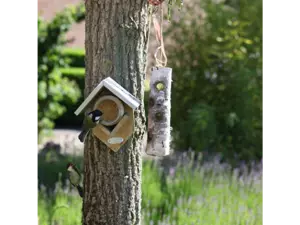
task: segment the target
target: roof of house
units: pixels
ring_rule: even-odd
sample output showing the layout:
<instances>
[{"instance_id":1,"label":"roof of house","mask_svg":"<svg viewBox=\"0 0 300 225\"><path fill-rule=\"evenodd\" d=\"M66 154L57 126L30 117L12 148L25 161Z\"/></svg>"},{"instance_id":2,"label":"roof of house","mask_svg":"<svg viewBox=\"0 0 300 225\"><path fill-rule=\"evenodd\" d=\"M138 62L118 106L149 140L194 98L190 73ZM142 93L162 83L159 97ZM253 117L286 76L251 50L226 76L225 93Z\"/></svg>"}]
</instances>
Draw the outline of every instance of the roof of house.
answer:
<instances>
[{"instance_id":1,"label":"roof of house","mask_svg":"<svg viewBox=\"0 0 300 225\"><path fill-rule=\"evenodd\" d=\"M112 78L108 77L107 78L101 81L97 86L77 109L75 112L76 115L79 115L90 103L99 92L104 88L108 89L108 90L114 94L125 103L131 107L132 109L136 109L140 104L140 100L135 97L131 94L115 81Z\"/></svg>"}]
</instances>

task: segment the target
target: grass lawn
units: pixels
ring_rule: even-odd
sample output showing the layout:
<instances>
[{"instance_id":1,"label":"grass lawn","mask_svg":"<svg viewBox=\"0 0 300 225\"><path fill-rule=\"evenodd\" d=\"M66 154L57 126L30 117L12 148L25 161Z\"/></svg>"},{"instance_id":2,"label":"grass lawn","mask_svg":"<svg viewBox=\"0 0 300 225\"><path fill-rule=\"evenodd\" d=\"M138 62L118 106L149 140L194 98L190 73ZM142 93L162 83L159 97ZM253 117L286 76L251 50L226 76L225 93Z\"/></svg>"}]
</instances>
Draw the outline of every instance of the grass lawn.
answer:
<instances>
[{"instance_id":1,"label":"grass lawn","mask_svg":"<svg viewBox=\"0 0 300 225\"><path fill-rule=\"evenodd\" d=\"M239 177L240 169L231 170L229 166L215 162L203 164L197 162L198 166L192 165L191 160L183 166L179 164L173 168L169 168L167 172L163 172L161 167L153 161L144 161L143 165L142 182L142 208L143 224L183 225L197 224L202 225L258 225L262 224L262 172L250 168L247 173ZM54 193L49 196L43 188L39 191L38 202L38 216L40 225L77 225L81 224L81 215L82 203L80 198L75 191L70 185L63 186L62 183L57 183Z\"/></svg>"}]
</instances>

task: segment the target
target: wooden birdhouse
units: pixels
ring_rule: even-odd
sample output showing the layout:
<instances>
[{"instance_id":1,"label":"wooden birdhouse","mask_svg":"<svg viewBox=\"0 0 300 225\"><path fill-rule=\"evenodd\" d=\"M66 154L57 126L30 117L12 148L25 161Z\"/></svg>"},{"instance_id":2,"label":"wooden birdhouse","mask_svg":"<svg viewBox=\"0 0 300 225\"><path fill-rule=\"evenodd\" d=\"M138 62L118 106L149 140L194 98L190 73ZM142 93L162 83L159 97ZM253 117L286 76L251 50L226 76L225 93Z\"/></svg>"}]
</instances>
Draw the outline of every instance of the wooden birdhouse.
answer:
<instances>
[{"instance_id":1,"label":"wooden birdhouse","mask_svg":"<svg viewBox=\"0 0 300 225\"><path fill-rule=\"evenodd\" d=\"M97 87L93 90L85 100L78 108L75 112L76 115L78 115L82 112L88 107L92 110L98 109L103 112L102 120L92 131L95 136L108 146L111 150L116 151L127 141L132 134L134 130L134 110L140 105L140 101L131 94L111 78L109 77L100 82Z\"/></svg>"}]
</instances>

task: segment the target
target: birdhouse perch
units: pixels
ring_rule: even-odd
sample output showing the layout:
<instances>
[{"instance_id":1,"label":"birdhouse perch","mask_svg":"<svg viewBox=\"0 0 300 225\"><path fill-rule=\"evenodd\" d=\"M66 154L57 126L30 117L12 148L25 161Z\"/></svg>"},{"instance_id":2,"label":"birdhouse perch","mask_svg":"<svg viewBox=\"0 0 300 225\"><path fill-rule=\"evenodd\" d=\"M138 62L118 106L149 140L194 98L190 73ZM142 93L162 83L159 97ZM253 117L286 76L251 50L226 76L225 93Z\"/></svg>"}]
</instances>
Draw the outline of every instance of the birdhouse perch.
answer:
<instances>
[{"instance_id":1,"label":"birdhouse perch","mask_svg":"<svg viewBox=\"0 0 300 225\"><path fill-rule=\"evenodd\" d=\"M140 105L140 101L131 94L120 85L111 78L109 77L100 82L84 101L78 108L75 112L75 115L79 116L78 115L87 108L98 109L103 112L102 121L92 130L93 134L110 148L114 151L118 151L123 144L127 141L132 134L134 130L134 110Z\"/></svg>"}]
</instances>

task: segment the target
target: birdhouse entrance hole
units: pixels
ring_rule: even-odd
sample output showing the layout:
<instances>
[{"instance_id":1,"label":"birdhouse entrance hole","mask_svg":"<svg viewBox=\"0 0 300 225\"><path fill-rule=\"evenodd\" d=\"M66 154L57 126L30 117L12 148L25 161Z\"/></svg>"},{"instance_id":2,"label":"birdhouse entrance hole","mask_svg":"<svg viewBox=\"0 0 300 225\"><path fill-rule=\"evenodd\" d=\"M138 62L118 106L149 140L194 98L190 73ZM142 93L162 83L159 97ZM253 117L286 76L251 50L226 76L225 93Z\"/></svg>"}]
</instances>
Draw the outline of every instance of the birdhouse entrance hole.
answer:
<instances>
[{"instance_id":1,"label":"birdhouse entrance hole","mask_svg":"<svg viewBox=\"0 0 300 225\"><path fill-rule=\"evenodd\" d=\"M94 109L98 109L103 112L103 117L101 123L102 124L105 126L110 127L114 127L121 119L124 114L124 108L123 104L117 97L110 95L103 95L105 96L101 96L96 102L94 106Z\"/></svg>"}]
</instances>

